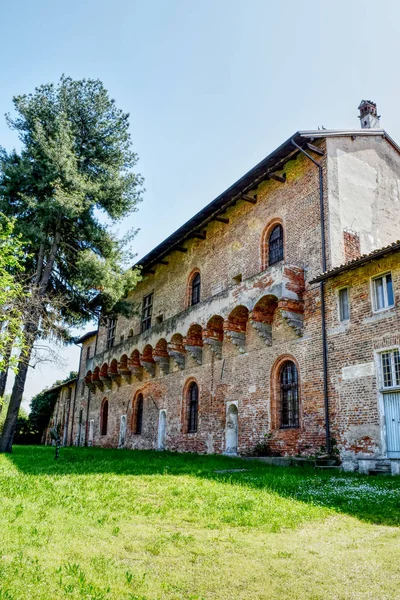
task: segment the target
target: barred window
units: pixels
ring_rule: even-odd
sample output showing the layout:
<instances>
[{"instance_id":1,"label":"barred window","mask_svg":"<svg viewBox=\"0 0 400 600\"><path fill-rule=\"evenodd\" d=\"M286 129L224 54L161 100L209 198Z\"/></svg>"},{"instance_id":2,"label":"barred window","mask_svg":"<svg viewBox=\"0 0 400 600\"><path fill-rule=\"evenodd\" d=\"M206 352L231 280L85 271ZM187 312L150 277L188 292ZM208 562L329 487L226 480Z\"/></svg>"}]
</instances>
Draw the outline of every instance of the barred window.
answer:
<instances>
[{"instance_id":1,"label":"barred window","mask_svg":"<svg viewBox=\"0 0 400 600\"><path fill-rule=\"evenodd\" d=\"M189 403L188 426L188 432L196 432L198 425L198 387L196 383L192 382L189 388Z\"/></svg>"},{"instance_id":2,"label":"barred window","mask_svg":"<svg viewBox=\"0 0 400 600\"><path fill-rule=\"evenodd\" d=\"M281 225L277 224L272 230L269 237L268 246L268 253L269 265L272 265L284 259L283 244L283 229Z\"/></svg>"},{"instance_id":3,"label":"barred window","mask_svg":"<svg viewBox=\"0 0 400 600\"><path fill-rule=\"evenodd\" d=\"M400 387L400 353L399 349L393 350L381 353L382 379L383 388Z\"/></svg>"},{"instance_id":4,"label":"barred window","mask_svg":"<svg viewBox=\"0 0 400 600\"><path fill-rule=\"evenodd\" d=\"M153 305L153 293L150 293L143 298L142 310L141 331L145 331L151 328L152 309Z\"/></svg>"},{"instance_id":5,"label":"barred window","mask_svg":"<svg viewBox=\"0 0 400 600\"><path fill-rule=\"evenodd\" d=\"M192 306L200 302L201 279L200 273L196 273L196 274L193 278L191 286L191 304Z\"/></svg>"},{"instance_id":6,"label":"barred window","mask_svg":"<svg viewBox=\"0 0 400 600\"><path fill-rule=\"evenodd\" d=\"M281 411L281 428L294 428L299 427L299 401L298 378L298 374L296 366L292 361L286 361L283 365L280 374Z\"/></svg>"},{"instance_id":7,"label":"barred window","mask_svg":"<svg viewBox=\"0 0 400 600\"><path fill-rule=\"evenodd\" d=\"M108 319L107 330L107 349L109 349L113 347L115 339L116 323L116 318L113 317ZM89 350L90 352L90 347Z\"/></svg>"}]
</instances>

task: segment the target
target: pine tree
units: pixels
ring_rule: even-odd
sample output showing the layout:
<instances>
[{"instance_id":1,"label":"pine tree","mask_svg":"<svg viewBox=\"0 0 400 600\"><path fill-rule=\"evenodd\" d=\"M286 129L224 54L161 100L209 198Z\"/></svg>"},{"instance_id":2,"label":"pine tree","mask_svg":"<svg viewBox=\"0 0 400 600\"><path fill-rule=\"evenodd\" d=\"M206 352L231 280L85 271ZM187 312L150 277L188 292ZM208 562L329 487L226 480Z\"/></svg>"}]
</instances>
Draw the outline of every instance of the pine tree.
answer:
<instances>
[{"instance_id":1,"label":"pine tree","mask_svg":"<svg viewBox=\"0 0 400 600\"><path fill-rule=\"evenodd\" d=\"M69 327L82 325L101 313L129 312L131 306L124 299L137 282L140 273L126 267L126 247L131 237L119 241L113 231L113 225L134 211L142 193L142 178L133 172L138 156L132 151L127 114L118 109L99 80L73 80L63 75L58 85L42 85L32 94L15 97L13 101L16 113L16 118L7 117L10 127L17 132L22 145L21 153L0 151L0 211L16 219L16 230L26 242L25 253L31 257L25 262L29 279L29 296L25 302L23 327L24 345L19 357L19 364L0 443L0 451L11 452L12 441L33 347L36 339L52 336L65 341L70 338Z\"/></svg>"}]
</instances>

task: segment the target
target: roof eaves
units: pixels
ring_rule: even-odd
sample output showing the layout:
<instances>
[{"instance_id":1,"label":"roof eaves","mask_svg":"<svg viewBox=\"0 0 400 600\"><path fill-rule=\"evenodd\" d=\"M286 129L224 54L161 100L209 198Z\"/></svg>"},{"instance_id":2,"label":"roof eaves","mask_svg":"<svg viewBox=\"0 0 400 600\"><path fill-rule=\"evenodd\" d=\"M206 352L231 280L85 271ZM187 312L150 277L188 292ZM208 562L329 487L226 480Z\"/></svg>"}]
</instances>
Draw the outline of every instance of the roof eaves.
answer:
<instances>
[{"instance_id":1,"label":"roof eaves","mask_svg":"<svg viewBox=\"0 0 400 600\"><path fill-rule=\"evenodd\" d=\"M269 172L280 170L288 160L297 155L298 150L294 149L290 140L294 139L300 146L314 140L332 137L367 136L380 136L384 138L400 153L400 148L388 134L382 129L332 130L321 129L323 130L310 130L298 131L291 136L277 148L252 168L233 184L198 212L174 232L138 261L134 266L149 269L157 264L157 262L176 248L182 245L195 231L204 227L218 215L222 213L244 194L252 189L268 176Z\"/></svg>"},{"instance_id":2,"label":"roof eaves","mask_svg":"<svg viewBox=\"0 0 400 600\"><path fill-rule=\"evenodd\" d=\"M384 129L358 129L356 130L308 130L298 132L301 137L314 138L346 137L367 137L378 136L382 137L388 141L400 155L400 147Z\"/></svg>"},{"instance_id":3,"label":"roof eaves","mask_svg":"<svg viewBox=\"0 0 400 600\"><path fill-rule=\"evenodd\" d=\"M294 139L301 144L302 140L307 137L305 133L296 132L282 144L258 163L233 184L180 227L134 265L148 268L156 264L158 260L186 241L194 231L208 224L216 216L222 213L245 193L253 188L267 176L269 172L280 170L284 165L292 156L297 155L298 151L290 142Z\"/></svg>"},{"instance_id":4,"label":"roof eaves","mask_svg":"<svg viewBox=\"0 0 400 600\"><path fill-rule=\"evenodd\" d=\"M62 388L71 384L77 381L79 379L76 377L57 385L50 388L46 390L43 391L47 392L54 391L60 388Z\"/></svg>"},{"instance_id":5,"label":"roof eaves","mask_svg":"<svg viewBox=\"0 0 400 600\"><path fill-rule=\"evenodd\" d=\"M368 254L365 254L358 258L338 266L322 274L310 281L310 284L318 283L334 277L344 272L355 269L367 263L380 258L388 254L400 251L400 239L391 244L382 248L375 250Z\"/></svg>"},{"instance_id":6,"label":"roof eaves","mask_svg":"<svg viewBox=\"0 0 400 600\"><path fill-rule=\"evenodd\" d=\"M97 334L97 330L93 330L95 331L88 332L82 335L79 339L75 341L75 344L79 344L82 343L91 337L93 337Z\"/></svg>"}]
</instances>

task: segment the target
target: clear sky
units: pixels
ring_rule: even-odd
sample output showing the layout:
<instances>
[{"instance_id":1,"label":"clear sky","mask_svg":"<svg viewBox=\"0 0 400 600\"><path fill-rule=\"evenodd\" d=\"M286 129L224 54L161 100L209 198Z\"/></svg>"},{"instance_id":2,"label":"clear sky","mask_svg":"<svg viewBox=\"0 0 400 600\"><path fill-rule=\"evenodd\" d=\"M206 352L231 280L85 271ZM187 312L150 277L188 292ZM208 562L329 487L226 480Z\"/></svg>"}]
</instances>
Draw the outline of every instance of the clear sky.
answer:
<instances>
[{"instance_id":1,"label":"clear sky","mask_svg":"<svg viewBox=\"0 0 400 600\"><path fill-rule=\"evenodd\" d=\"M138 169L145 178L146 192L139 211L121 225L121 232L132 226L141 228L134 245L139 259L298 129L329 128L359 128L357 105L363 97L377 102L383 125L396 140L400 141L399 103L400 3L396 0L334 0L287 0L280 2L269 0L114 0L0 0L1 85L0 100L0 144L10 150L17 143L13 133L8 130L3 115L12 110L12 95L31 92L37 84L57 81L63 72L74 78L100 78L120 107L129 113L134 150L140 155ZM45 365L30 372L25 395L25 406L34 394L77 367L78 348L62 349L63 365Z\"/></svg>"}]
</instances>

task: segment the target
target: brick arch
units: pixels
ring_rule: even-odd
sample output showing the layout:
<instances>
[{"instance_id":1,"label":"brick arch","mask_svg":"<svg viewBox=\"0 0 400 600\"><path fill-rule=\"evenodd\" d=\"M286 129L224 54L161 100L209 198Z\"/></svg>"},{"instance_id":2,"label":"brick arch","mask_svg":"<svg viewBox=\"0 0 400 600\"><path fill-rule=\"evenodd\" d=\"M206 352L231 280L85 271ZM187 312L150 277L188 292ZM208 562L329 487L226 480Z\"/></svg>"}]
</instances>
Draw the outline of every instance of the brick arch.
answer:
<instances>
[{"instance_id":1,"label":"brick arch","mask_svg":"<svg viewBox=\"0 0 400 600\"><path fill-rule=\"evenodd\" d=\"M243 332L244 334L246 331L247 324L249 317L249 311L247 307L243 305L239 305L233 309L229 315L227 320L224 324L224 329L227 329L231 331Z\"/></svg>"},{"instance_id":2,"label":"brick arch","mask_svg":"<svg viewBox=\"0 0 400 600\"><path fill-rule=\"evenodd\" d=\"M200 397L201 399L200 388L198 381L195 377L189 377L186 381L183 388L182 397L181 417L182 431L184 433L188 433L189 417L189 400L190 402L189 394L192 384L196 384L198 389L198 413L199 415Z\"/></svg>"},{"instance_id":3,"label":"brick arch","mask_svg":"<svg viewBox=\"0 0 400 600\"><path fill-rule=\"evenodd\" d=\"M153 354L153 356L158 356L167 357L168 359L167 343L166 339L162 338L157 342Z\"/></svg>"},{"instance_id":4,"label":"brick arch","mask_svg":"<svg viewBox=\"0 0 400 600\"><path fill-rule=\"evenodd\" d=\"M223 326L224 320L222 316L218 315L213 315L207 322L206 328L203 332L203 338L207 338L214 339L221 342L223 341Z\"/></svg>"},{"instance_id":5,"label":"brick arch","mask_svg":"<svg viewBox=\"0 0 400 600\"><path fill-rule=\"evenodd\" d=\"M171 338L170 344L177 345L183 345L183 335L179 333L175 333Z\"/></svg>"},{"instance_id":6,"label":"brick arch","mask_svg":"<svg viewBox=\"0 0 400 600\"><path fill-rule=\"evenodd\" d=\"M273 228L277 225L281 225L283 233L283 253L285 259L285 239L286 239L284 222L281 218L277 217L268 222L261 235L260 250L260 256L261 270L266 270L269 265L269 238Z\"/></svg>"},{"instance_id":7,"label":"brick arch","mask_svg":"<svg viewBox=\"0 0 400 600\"><path fill-rule=\"evenodd\" d=\"M128 362L129 365L135 367L139 367L141 366L140 361L140 353L138 349L134 349L131 354L130 358Z\"/></svg>"},{"instance_id":8,"label":"brick arch","mask_svg":"<svg viewBox=\"0 0 400 600\"><path fill-rule=\"evenodd\" d=\"M301 381L301 376L299 364L296 358L290 354L284 354L276 359L271 369L270 382L270 410L271 420L270 429L273 430L279 429L281 425L281 415L280 376L283 365L288 361L292 362L296 365L298 380L299 410L299 428L302 428L302 404Z\"/></svg>"},{"instance_id":9,"label":"brick arch","mask_svg":"<svg viewBox=\"0 0 400 600\"><path fill-rule=\"evenodd\" d=\"M143 362L147 362L152 363L154 362L153 353L153 347L149 344L147 344L144 348L142 353L140 356L140 361Z\"/></svg>"},{"instance_id":10,"label":"brick arch","mask_svg":"<svg viewBox=\"0 0 400 600\"><path fill-rule=\"evenodd\" d=\"M272 324L275 311L278 305L278 299L275 295L267 294L259 299L255 305L251 313L251 320L268 324Z\"/></svg>"},{"instance_id":11,"label":"brick arch","mask_svg":"<svg viewBox=\"0 0 400 600\"><path fill-rule=\"evenodd\" d=\"M187 279L186 289L185 300L185 309L190 307L191 305L192 307L192 285L193 281L196 276L196 275L200 275L200 279L201 278L201 274L200 269L196 267L196 268L192 269ZM200 289L200 294L201 292L201 287Z\"/></svg>"},{"instance_id":12,"label":"brick arch","mask_svg":"<svg viewBox=\"0 0 400 600\"><path fill-rule=\"evenodd\" d=\"M108 363L104 362L102 366L99 373L100 377L108 377Z\"/></svg>"},{"instance_id":13,"label":"brick arch","mask_svg":"<svg viewBox=\"0 0 400 600\"><path fill-rule=\"evenodd\" d=\"M186 336L184 339L184 344L192 346L203 346L202 333L202 328L200 324L195 323L190 325Z\"/></svg>"},{"instance_id":14,"label":"brick arch","mask_svg":"<svg viewBox=\"0 0 400 600\"><path fill-rule=\"evenodd\" d=\"M128 368L128 358L127 354L123 354L120 358L119 364L119 368Z\"/></svg>"},{"instance_id":15,"label":"brick arch","mask_svg":"<svg viewBox=\"0 0 400 600\"><path fill-rule=\"evenodd\" d=\"M97 380L98 383L100 380L100 376L99 378L100 372L100 367L98 366L96 366L92 374L92 381L94 384Z\"/></svg>"},{"instance_id":16,"label":"brick arch","mask_svg":"<svg viewBox=\"0 0 400 600\"><path fill-rule=\"evenodd\" d=\"M111 362L108 371L109 375L118 375L118 362L116 358L114 358Z\"/></svg>"}]
</instances>

